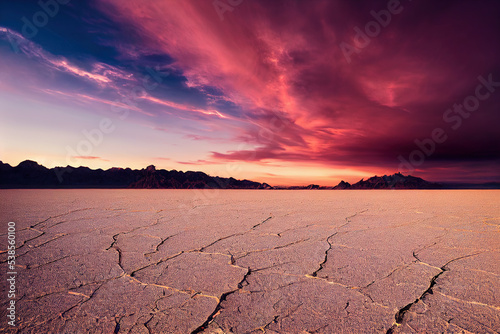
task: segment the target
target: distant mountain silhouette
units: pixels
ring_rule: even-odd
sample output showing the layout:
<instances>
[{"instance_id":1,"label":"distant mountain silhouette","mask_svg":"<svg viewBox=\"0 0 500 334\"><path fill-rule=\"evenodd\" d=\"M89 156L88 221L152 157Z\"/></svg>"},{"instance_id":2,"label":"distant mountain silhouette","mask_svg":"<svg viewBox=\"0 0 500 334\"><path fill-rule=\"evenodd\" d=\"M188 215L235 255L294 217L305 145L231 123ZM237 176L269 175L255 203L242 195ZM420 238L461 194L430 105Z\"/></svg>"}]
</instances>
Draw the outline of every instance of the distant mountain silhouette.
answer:
<instances>
[{"instance_id":1,"label":"distant mountain silhouette","mask_svg":"<svg viewBox=\"0 0 500 334\"><path fill-rule=\"evenodd\" d=\"M140 170L133 170L129 168L111 168L107 170L98 169L94 170L87 167L57 167L49 169L32 160L27 160L14 167L0 161L0 188L123 188L146 189L279 189L299 190L332 189L338 190L359 189L500 189L500 183L494 182L481 184L463 183L433 183L410 175L406 176L400 173L391 175L377 176L352 184L342 181L336 187L328 187L311 184L307 186L279 186L273 187L266 183L262 183L246 180L238 180L231 178L212 177L202 172L189 171L185 172L173 170L158 170L152 165Z\"/></svg>"},{"instance_id":2,"label":"distant mountain silhouette","mask_svg":"<svg viewBox=\"0 0 500 334\"><path fill-rule=\"evenodd\" d=\"M333 189L340 190L347 189L351 188L351 184L347 182L345 182L342 180L337 186L333 187Z\"/></svg>"},{"instance_id":3,"label":"distant mountain silhouette","mask_svg":"<svg viewBox=\"0 0 500 334\"><path fill-rule=\"evenodd\" d=\"M274 186L273 189L286 190L303 190L322 189L326 189L326 187L322 187L318 185L312 184L305 186Z\"/></svg>"},{"instance_id":4,"label":"distant mountain silhouette","mask_svg":"<svg viewBox=\"0 0 500 334\"><path fill-rule=\"evenodd\" d=\"M166 188L179 189L202 189L207 188L230 189L268 189L272 187L267 184L245 180L238 180L231 178L212 177L202 172L184 172L173 170L158 170L152 165L145 169L137 170L118 168L113 168L106 170L99 169L93 170L87 167L58 167L49 169L33 161L27 160L22 162L16 167L0 162L0 188L125 188L158 189Z\"/></svg>"},{"instance_id":5,"label":"distant mountain silhouette","mask_svg":"<svg viewBox=\"0 0 500 334\"><path fill-rule=\"evenodd\" d=\"M366 180L363 179L356 183L352 184L342 181L338 185L333 188L335 189L442 189L444 185L426 181L421 178L412 176L410 175L406 176L400 173L397 173L392 175L376 176L370 178Z\"/></svg>"}]
</instances>

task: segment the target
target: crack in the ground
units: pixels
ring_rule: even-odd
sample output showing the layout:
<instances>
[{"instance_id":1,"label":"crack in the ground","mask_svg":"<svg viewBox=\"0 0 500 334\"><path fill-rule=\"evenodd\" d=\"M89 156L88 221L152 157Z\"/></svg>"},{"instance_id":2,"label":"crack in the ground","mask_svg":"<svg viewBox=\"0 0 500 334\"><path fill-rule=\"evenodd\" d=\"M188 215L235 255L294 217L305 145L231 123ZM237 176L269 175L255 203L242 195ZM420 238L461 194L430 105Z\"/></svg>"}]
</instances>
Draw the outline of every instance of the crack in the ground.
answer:
<instances>
[{"instance_id":1,"label":"crack in the ground","mask_svg":"<svg viewBox=\"0 0 500 334\"><path fill-rule=\"evenodd\" d=\"M118 253L118 266L121 268L123 272L126 272L124 268L123 269L122 260L122 250L118 247L115 246L114 248Z\"/></svg>"},{"instance_id":2,"label":"crack in the ground","mask_svg":"<svg viewBox=\"0 0 500 334\"><path fill-rule=\"evenodd\" d=\"M103 284L111 280L116 279L122 277L122 275L118 276L98 281L92 282L82 283L76 286L70 287L65 288L54 291L40 295L36 296L31 296L23 295L22 299L23 298L26 298L27 301L35 301L51 295L63 293L67 292L68 294L77 295L87 298L90 298L91 296L86 295L82 293L71 291L73 290L92 285L96 285Z\"/></svg>"},{"instance_id":3,"label":"crack in the ground","mask_svg":"<svg viewBox=\"0 0 500 334\"><path fill-rule=\"evenodd\" d=\"M263 330L261 331L266 332L267 328L268 329L270 328L268 327L274 323L277 323L280 316L279 315L275 315L272 320L263 326L257 329Z\"/></svg>"},{"instance_id":4,"label":"crack in the ground","mask_svg":"<svg viewBox=\"0 0 500 334\"><path fill-rule=\"evenodd\" d=\"M451 263L462 259L474 256L481 253L475 253L453 259L449 261L440 268L440 272L432 277L428 288L414 301L408 304L399 310L395 315L395 324L387 330L386 334L390 334L394 333L395 328L402 324L406 313L409 311L412 306L416 304L420 301L424 299L429 294L433 294L433 288L437 283L437 279L448 270L447 266Z\"/></svg>"},{"instance_id":5,"label":"crack in the ground","mask_svg":"<svg viewBox=\"0 0 500 334\"><path fill-rule=\"evenodd\" d=\"M481 306L486 307L494 309L492 310L500 311L500 307L479 302L473 301L469 301L454 297L443 293L439 291L436 293L438 293L442 296L449 299L460 303L464 303Z\"/></svg>"},{"instance_id":6,"label":"crack in the ground","mask_svg":"<svg viewBox=\"0 0 500 334\"><path fill-rule=\"evenodd\" d=\"M232 259L239 260L251 254L256 253L263 252L280 249L292 246L310 240L310 238L305 238L307 239L301 239L284 245L272 247L273 248L266 248L262 249L254 250L247 252L242 255Z\"/></svg>"},{"instance_id":7,"label":"crack in the ground","mask_svg":"<svg viewBox=\"0 0 500 334\"><path fill-rule=\"evenodd\" d=\"M366 209L361 211L360 211L352 215L345 218L346 222L351 222L351 220L350 219L358 215L359 214L363 213L368 211L368 209Z\"/></svg>"},{"instance_id":8,"label":"crack in the ground","mask_svg":"<svg viewBox=\"0 0 500 334\"><path fill-rule=\"evenodd\" d=\"M329 326L329 324L325 325L324 325L318 328L313 330L310 332L308 333L311 334L315 334L323 330Z\"/></svg>"},{"instance_id":9,"label":"crack in the ground","mask_svg":"<svg viewBox=\"0 0 500 334\"><path fill-rule=\"evenodd\" d=\"M432 247L438 244L438 241L436 241L432 243L424 246L419 249L412 252L413 257L417 260L417 261L422 262L418 257L418 254L423 251ZM441 235L439 236L434 239L438 239L438 240L444 237L446 235Z\"/></svg>"},{"instance_id":10,"label":"crack in the ground","mask_svg":"<svg viewBox=\"0 0 500 334\"><path fill-rule=\"evenodd\" d=\"M283 285L281 285L275 288L269 289L257 290L253 290L249 289L248 292L252 294L253 293L265 293L271 291L276 291L282 289L283 289L290 286L296 284L301 283L303 282L298 281L297 282L293 282Z\"/></svg>"},{"instance_id":11,"label":"crack in the ground","mask_svg":"<svg viewBox=\"0 0 500 334\"><path fill-rule=\"evenodd\" d=\"M221 241L228 239L232 237L243 235L251 231L252 231L274 217L270 216L261 222L253 226L248 230L244 232L235 233L218 239L209 244L198 249L201 253L202 252L209 247Z\"/></svg>"},{"instance_id":12,"label":"crack in the ground","mask_svg":"<svg viewBox=\"0 0 500 334\"><path fill-rule=\"evenodd\" d=\"M115 278L111 278L113 279L106 280L102 283L94 290L92 292L88 298L84 300L79 302L75 305L66 310L60 314L60 317L64 319L66 313L79 306L81 306L90 300L103 285Z\"/></svg>"},{"instance_id":13,"label":"crack in the ground","mask_svg":"<svg viewBox=\"0 0 500 334\"><path fill-rule=\"evenodd\" d=\"M119 235L123 235L131 233L137 230L142 228L146 228L151 226L153 225L148 225L146 226L142 226L136 227L130 230L125 232L121 232L117 233L112 236L113 240L113 241L111 244L106 250L108 250L114 247L118 240Z\"/></svg>"},{"instance_id":14,"label":"crack in the ground","mask_svg":"<svg viewBox=\"0 0 500 334\"><path fill-rule=\"evenodd\" d=\"M332 247L332 243L330 242L330 238L331 238L337 234L339 233L337 232L336 232L331 235L327 237L326 242L327 242L329 246L327 250L325 252L324 260L319 264L319 268L311 274L310 275L310 276L315 277L317 277L318 272L322 270L324 266L327 261L328 257L328 253L331 249Z\"/></svg>"},{"instance_id":15,"label":"crack in the ground","mask_svg":"<svg viewBox=\"0 0 500 334\"><path fill-rule=\"evenodd\" d=\"M265 333L269 328L272 324L278 324L278 320L279 318L281 322L282 321L287 318L288 318L300 308L303 304L302 302L292 309L288 311L288 313L282 316L281 314L275 315L272 320L263 326L260 327L255 330L260 330ZM283 299L279 299L273 306L273 309L277 310L276 309L276 305Z\"/></svg>"},{"instance_id":16,"label":"crack in the ground","mask_svg":"<svg viewBox=\"0 0 500 334\"><path fill-rule=\"evenodd\" d=\"M344 308L344 312L345 310L348 316L349 314L351 313L347 310L350 305L349 301L347 301L345 307Z\"/></svg>"},{"instance_id":17,"label":"crack in the ground","mask_svg":"<svg viewBox=\"0 0 500 334\"><path fill-rule=\"evenodd\" d=\"M459 328L461 330L462 330L461 334L475 334L473 333L462 327L461 327L455 323L452 323L452 320L454 320L454 318L451 318L447 320L442 318L443 317L437 317L441 320L446 324L446 329L448 330L450 326L451 325L452 325ZM410 325L409 327L411 328L416 332ZM487 327L486 325L485 327Z\"/></svg>"},{"instance_id":18,"label":"crack in the ground","mask_svg":"<svg viewBox=\"0 0 500 334\"><path fill-rule=\"evenodd\" d=\"M251 276L252 270L248 267L247 271L240 282L237 285L237 289L224 293L223 293L219 299L219 301L214 310L208 317L204 323L190 333L193 334L199 333L203 331L207 328L209 324L213 322L215 317L219 314L221 309L222 309L222 303L226 300L228 296L240 290L244 287L243 283L248 283L247 279L250 274Z\"/></svg>"},{"instance_id":19,"label":"crack in the ground","mask_svg":"<svg viewBox=\"0 0 500 334\"><path fill-rule=\"evenodd\" d=\"M20 253L16 256L18 259L23 257L34 250L60 238L65 236L69 234L63 233L65 234L59 234L55 235L55 237L44 242L38 245L27 245L27 249L24 253ZM35 268L46 264L51 263L52 262L48 262L43 264L32 267L28 265L26 265L25 269ZM45 233L42 234L34 238L27 240L26 242L33 240L45 234ZM19 247L16 248L16 250L20 250L18 249L25 250L20 248L26 245L26 243L25 243ZM5 263L7 262L7 258L6 260L0 261L0 264ZM6 251L4 252L0 252L0 254L5 253Z\"/></svg>"},{"instance_id":20,"label":"crack in the ground","mask_svg":"<svg viewBox=\"0 0 500 334\"><path fill-rule=\"evenodd\" d=\"M167 237L163 239L162 238L160 243L156 245L155 250L151 252L145 253L142 255L146 256L160 252L159 251L159 247L161 247L166 241L175 236L179 234L179 233L172 235Z\"/></svg>"},{"instance_id":21,"label":"crack in the ground","mask_svg":"<svg viewBox=\"0 0 500 334\"><path fill-rule=\"evenodd\" d=\"M241 233L237 233L220 238L207 245L202 247L198 249L200 252L204 252L204 250L213 245L219 242L230 238L236 236L242 235L247 232L239 232Z\"/></svg>"},{"instance_id":22,"label":"crack in the ground","mask_svg":"<svg viewBox=\"0 0 500 334\"><path fill-rule=\"evenodd\" d=\"M276 234L275 235L279 237L283 237L282 236L283 233L299 229L307 228L308 227L316 225L314 224L309 224L307 225L294 228L290 228Z\"/></svg>"},{"instance_id":23,"label":"crack in the ground","mask_svg":"<svg viewBox=\"0 0 500 334\"><path fill-rule=\"evenodd\" d=\"M160 219L156 218L156 222L148 225L136 227L130 230L125 232L121 232L117 233L112 236L113 240L111 244L106 250L113 248L118 241L118 236L128 234L136 231L140 229L146 229L159 224L159 220ZM158 238L161 240L160 244L156 246L157 248L164 242L170 238L176 235L181 234L179 233L176 234L168 237L164 240L161 239L161 237L151 236L152 237Z\"/></svg>"},{"instance_id":24,"label":"crack in the ground","mask_svg":"<svg viewBox=\"0 0 500 334\"><path fill-rule=\"evenodd\" d=\"M345 223L337 228L339 228L339 229L351 223L351 218L353 218L359 214L363 213L368 211L368 209L367 209L357 212L354 214L345 218L346 223Z\"/></svg>"},{"instance_id":25,"label":"crack in the ground","mask_svg":"<svg viewBox=\"0 0 500 334\"><path fill-rule=\"evenodd\" d=\"M45 231L40 231L36 229L29 227L25 230L32 230L40 234L32 238L27 239L23 241L23 242L20 246L16 247L16 250L18 250L24 246L30 241L34 240L40 237L45 234Z\"/></svg>"},{"instance_id":26,"label":"crack in the ground","mask_svg":"<svg viewBox=\"0 0 500 334\"><path fill-rule=\"evenodd\" d=\"M378 278L374 280L362 288L363 289L365 289L378 282L386 279L393 275L396 272L407 268L414 263L415 263L418 261L416 260L410 263L401 265L395 268L385 276L381 278Z\"/></svg>"},{"instance_id":27,"label":"crack in the ground","mask_svg":"<svg viewBox=\"0 0 500 334\"><path fill-rule=\"evenodd\" d=\"M67 255L66 256L62 256L64 257L54 259L48 262L43 263L38 265L30 266L28 263L25 268L26 270L39 268L40 267L51 264L56 262L67 258L71 257L73 256Z\"/></svg>"},{"instance_id":28,"label":"crack in the ground","mask_svg":"<svg viewBox=\"0 0 500 334\"><path fill-rule=\"evenodd\" d=\"M127 274L122 275L129 278L130 278L132 282L134 282L143 286L151 286L159 288L171 290L175 292L183 294L188 295L191 297L197 296L215 299L215 300L219 301L219 299L215 296L204 294L192 290L190 291L181 290L176 288L164 285L152 283L147 283L143 282L138 279Z\"/></svg>"},{"instance_id":29,"label":"crack in the ground","mask_svg":"<svg viewBox=\"0 0 500 334\"><path fill-rule=\"evenodd\" d=\"M61 224L68 222L69 221L65 221L63 220L61 221L60 221L54 224L47 227L49 229Z\"/></svg>"},{"instance_id":30,"label":"crack in the ground","mask_svg":"<svg viewBox=\"0 0 500 334\"><path fill-rule=\"evenodd\" d=\"M120 330L120 324L121 320L126 316L122 316L120 317L115 317L115 322L116 324L114 329L113 334L118 334Z\"/></svg>"},{"instance_id":31,"label":"crack in the ground","mask_svg":"<svg viewBox=\"0 0 500 334\"><path fill-rule=\"evenodd\" d=\"M124 273L126 272L122 264L122 251L116 244L118 236L122 233L118 233L118 234L113 235L113 241L109 247L105 250L109 250L112 248L116 250L118 254L118 265Z\"/></svg>"},{"instance_id":32,"label":"crack in the ground","mask_svg":"<svg viewBox=\"0 0 500 334\"><path fill-rule=\"evenodd\" d=\"M151 322L154 317L154 315L153 315L145 322L144 322L143 326L147 329L148 333L151 334L152 332L151 328L148 326L149 322Z\"/></svg>"},{"instance_id":33,"label":"crack in the ground","mask_svg":"<svg viewBox=\"0 0 500 334\"><path fill-rule=\"evenodd\" d=\"M277 246L271 249L274 249L272 250L280 249L292 246L310 240L310 238L305 238L307 239L302 239L286 244L281 246Z\"/></svg>"},{"instance_id":34,"label":"crack in the ground","mask_svg":"<svg viewBox=\"0 0 500 334\"><path fill-rule=\"evenodd\" d=\"M139 229L144 228L146 227L144 226L140 226L142 227L138 227L126 232L121 232L116 234L112 236L113 240L112 244L105 250L110 250L111 248L115 249L118 253L118 264L123 271L126 272L122 265L122 256L123 256L121 248L119 248L116 244L118 241L118 237L121 235L131 233ZM175 234L164 239L160 239L161 241L156 247L155 251L143 254L145 256L156 253L159 251L159 247L166 241L177 234ZM168 258L164 260L162 259L157 262L138 269L133 271L131 274L132 277L135 272L144 269L150 266L159 264L171 258ZM182 252L176 255L176 256L180 255Z\"/></svg>"},{"instance_id":35,"label":"crack in the ground","mask_svg":"<svg viewBox=\"0 0 500 334\"><path fill-rule=\"evenodd\" d=\"M138 269L132 271L130 274L131 277L134 277L136 273L147 268L152 267L150 266L155 266L169 260L177 257L184 253L186 253L185 251L181 251L173 255L163 259L161 259L154 263L152 263Z\"/></svg>"},{"instance_id":36,"label":"crack in the ground","mask_svg":"<svg viewBox=\"0 0 500 334\"><path fill-rule=\"evenodd\" d=\"M253 228L249 229L252 230L258 227L274 217L270 216L263 221L251 227Z\"/></svg>"},{"instance_id":37,"label":"crack in the ground","mask_svg":"<svg viewBox=\"0 0 500 334\"><path fill-rule=\"evenodd\" d=\"M32 247L29 246L31 245L28 245L28 247L33 249L34 248L38 248L45 245L46 244L56 240L62 237L69 235L69 233L57 233L59 234L55 234L53 238L46 241L40 244L36 245Z\"/></svg>"},{"instance_id":38,"label":"crack in the ground","mask_svg":"<svg viewBox=\"0 0 500 334\"><path fill-rule=\"evenodd\" d=\"M229 251L228 250L228 254L230 257L230 263L231 265L235 265L236 261L234 255Z\"/></svg>"},{"instance_id":39,"label":"crack in the ground","mask_svg":"<svg viewBox=\"0 0 500 334\"><path fill-rule=\"evenodd\" d=\"M105 249L108 250L110 249L113 248L117 241L118 236L123 233L118 233L112 236L113 240L113 241L109 247Z\"/></svg>"},{"instance_id":40,"label":"crack in the ground","mask_svg":"<svg viewBox=\"0 0 500 334\"><path fill-rule=\"evenodd\" d=\"M93 209L91 208L84 208L80 209L70 210L69 212L50 217L33 225L30 226L30 228L33 228L41 224L46 222L51 219L60 217L65 216L71 214L75 212L83 211Z\"/></svg>"}]
</instances>

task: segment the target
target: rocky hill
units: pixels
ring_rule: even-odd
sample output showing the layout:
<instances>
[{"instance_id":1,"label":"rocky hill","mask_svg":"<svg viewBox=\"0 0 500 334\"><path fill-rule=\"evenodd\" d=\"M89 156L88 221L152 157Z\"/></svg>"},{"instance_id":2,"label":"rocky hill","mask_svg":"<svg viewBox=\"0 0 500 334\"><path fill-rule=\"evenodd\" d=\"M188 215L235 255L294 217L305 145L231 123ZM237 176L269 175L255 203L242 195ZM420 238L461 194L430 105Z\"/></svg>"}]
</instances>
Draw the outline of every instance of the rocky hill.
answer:
<instances>
[{"instance_id":1,"label":"rocky hill","mask_svg":"<svg viewBox=\"0 0 500 334\"><path fill-rule=\"evenodd\" d=\"M342 181L333 189L442 189L443 185L426 181L421 178L412 176L410 175L406 176L400 173L397 173L392 175L376 176L370 178L366 180L363 179L358 182L351 185L347 182Z\"/></svg>"},{"instance_id":2,"label":"rocky hill","mask_svg":"<svg viewBox=\"0 0 500 334\"><path fill-rule=\"evenodd\" d=\"M0 162L0 188L126 188L159 189L165 188L174 189L201 189L208 188L231 189L270 189L269 184L231 178L212 177L202 172L185 172L173 170L158 170L152 165L140 170L133 170L129 168L113 168L106 170L98 169L94 170L87 167L57 167L49 169L33 161L27 160L14 167L4 163Z\"/></svg>"}]
</instances>

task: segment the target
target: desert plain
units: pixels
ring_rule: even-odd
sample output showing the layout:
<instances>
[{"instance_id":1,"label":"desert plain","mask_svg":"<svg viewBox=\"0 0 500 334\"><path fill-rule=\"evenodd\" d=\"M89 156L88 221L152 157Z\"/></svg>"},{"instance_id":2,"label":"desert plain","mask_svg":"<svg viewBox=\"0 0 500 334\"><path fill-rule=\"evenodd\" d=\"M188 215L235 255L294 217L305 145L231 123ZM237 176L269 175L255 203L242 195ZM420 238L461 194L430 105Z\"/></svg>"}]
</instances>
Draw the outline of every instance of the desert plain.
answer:
<instances>
[{"instance_id":1,"label":"desert plain","mask_svg":"<svg viewBox=\"0 0 500 334\"><path fill-rule=\"evenodd\" d=\"M8 333L302 333L500 333L500 190L362 190L358 191L220 190L88 190L0 190L2 286L0 332ZM16 326L9 326L7 316L7 222L16 222Z\"/></svg>"}]
</instances>

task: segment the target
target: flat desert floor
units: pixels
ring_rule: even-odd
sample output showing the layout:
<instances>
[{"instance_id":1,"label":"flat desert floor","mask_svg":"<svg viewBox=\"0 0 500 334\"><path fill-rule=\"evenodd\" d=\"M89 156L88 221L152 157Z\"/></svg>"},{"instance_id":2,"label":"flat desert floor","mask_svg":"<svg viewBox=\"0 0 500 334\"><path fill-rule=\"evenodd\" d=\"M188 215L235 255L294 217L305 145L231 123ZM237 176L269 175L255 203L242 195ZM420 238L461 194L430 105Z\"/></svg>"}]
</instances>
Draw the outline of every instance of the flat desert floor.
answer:
<instances>
[{"instance_id":1,"label":"flat desert floor","mask_svg":"<svg viewBox=\"0 0 500 334\"><path fill-rule=\"evenodd\" d=\"M499 333L500 326L500 191L387 191L163 190L1 190L0 194L2 267L1 333L368 333ZM7 324L6 252L7 244L7 224L10 220L16 223L17 252L16 303L16 328Z\"/></svg>"}]
</instances>

